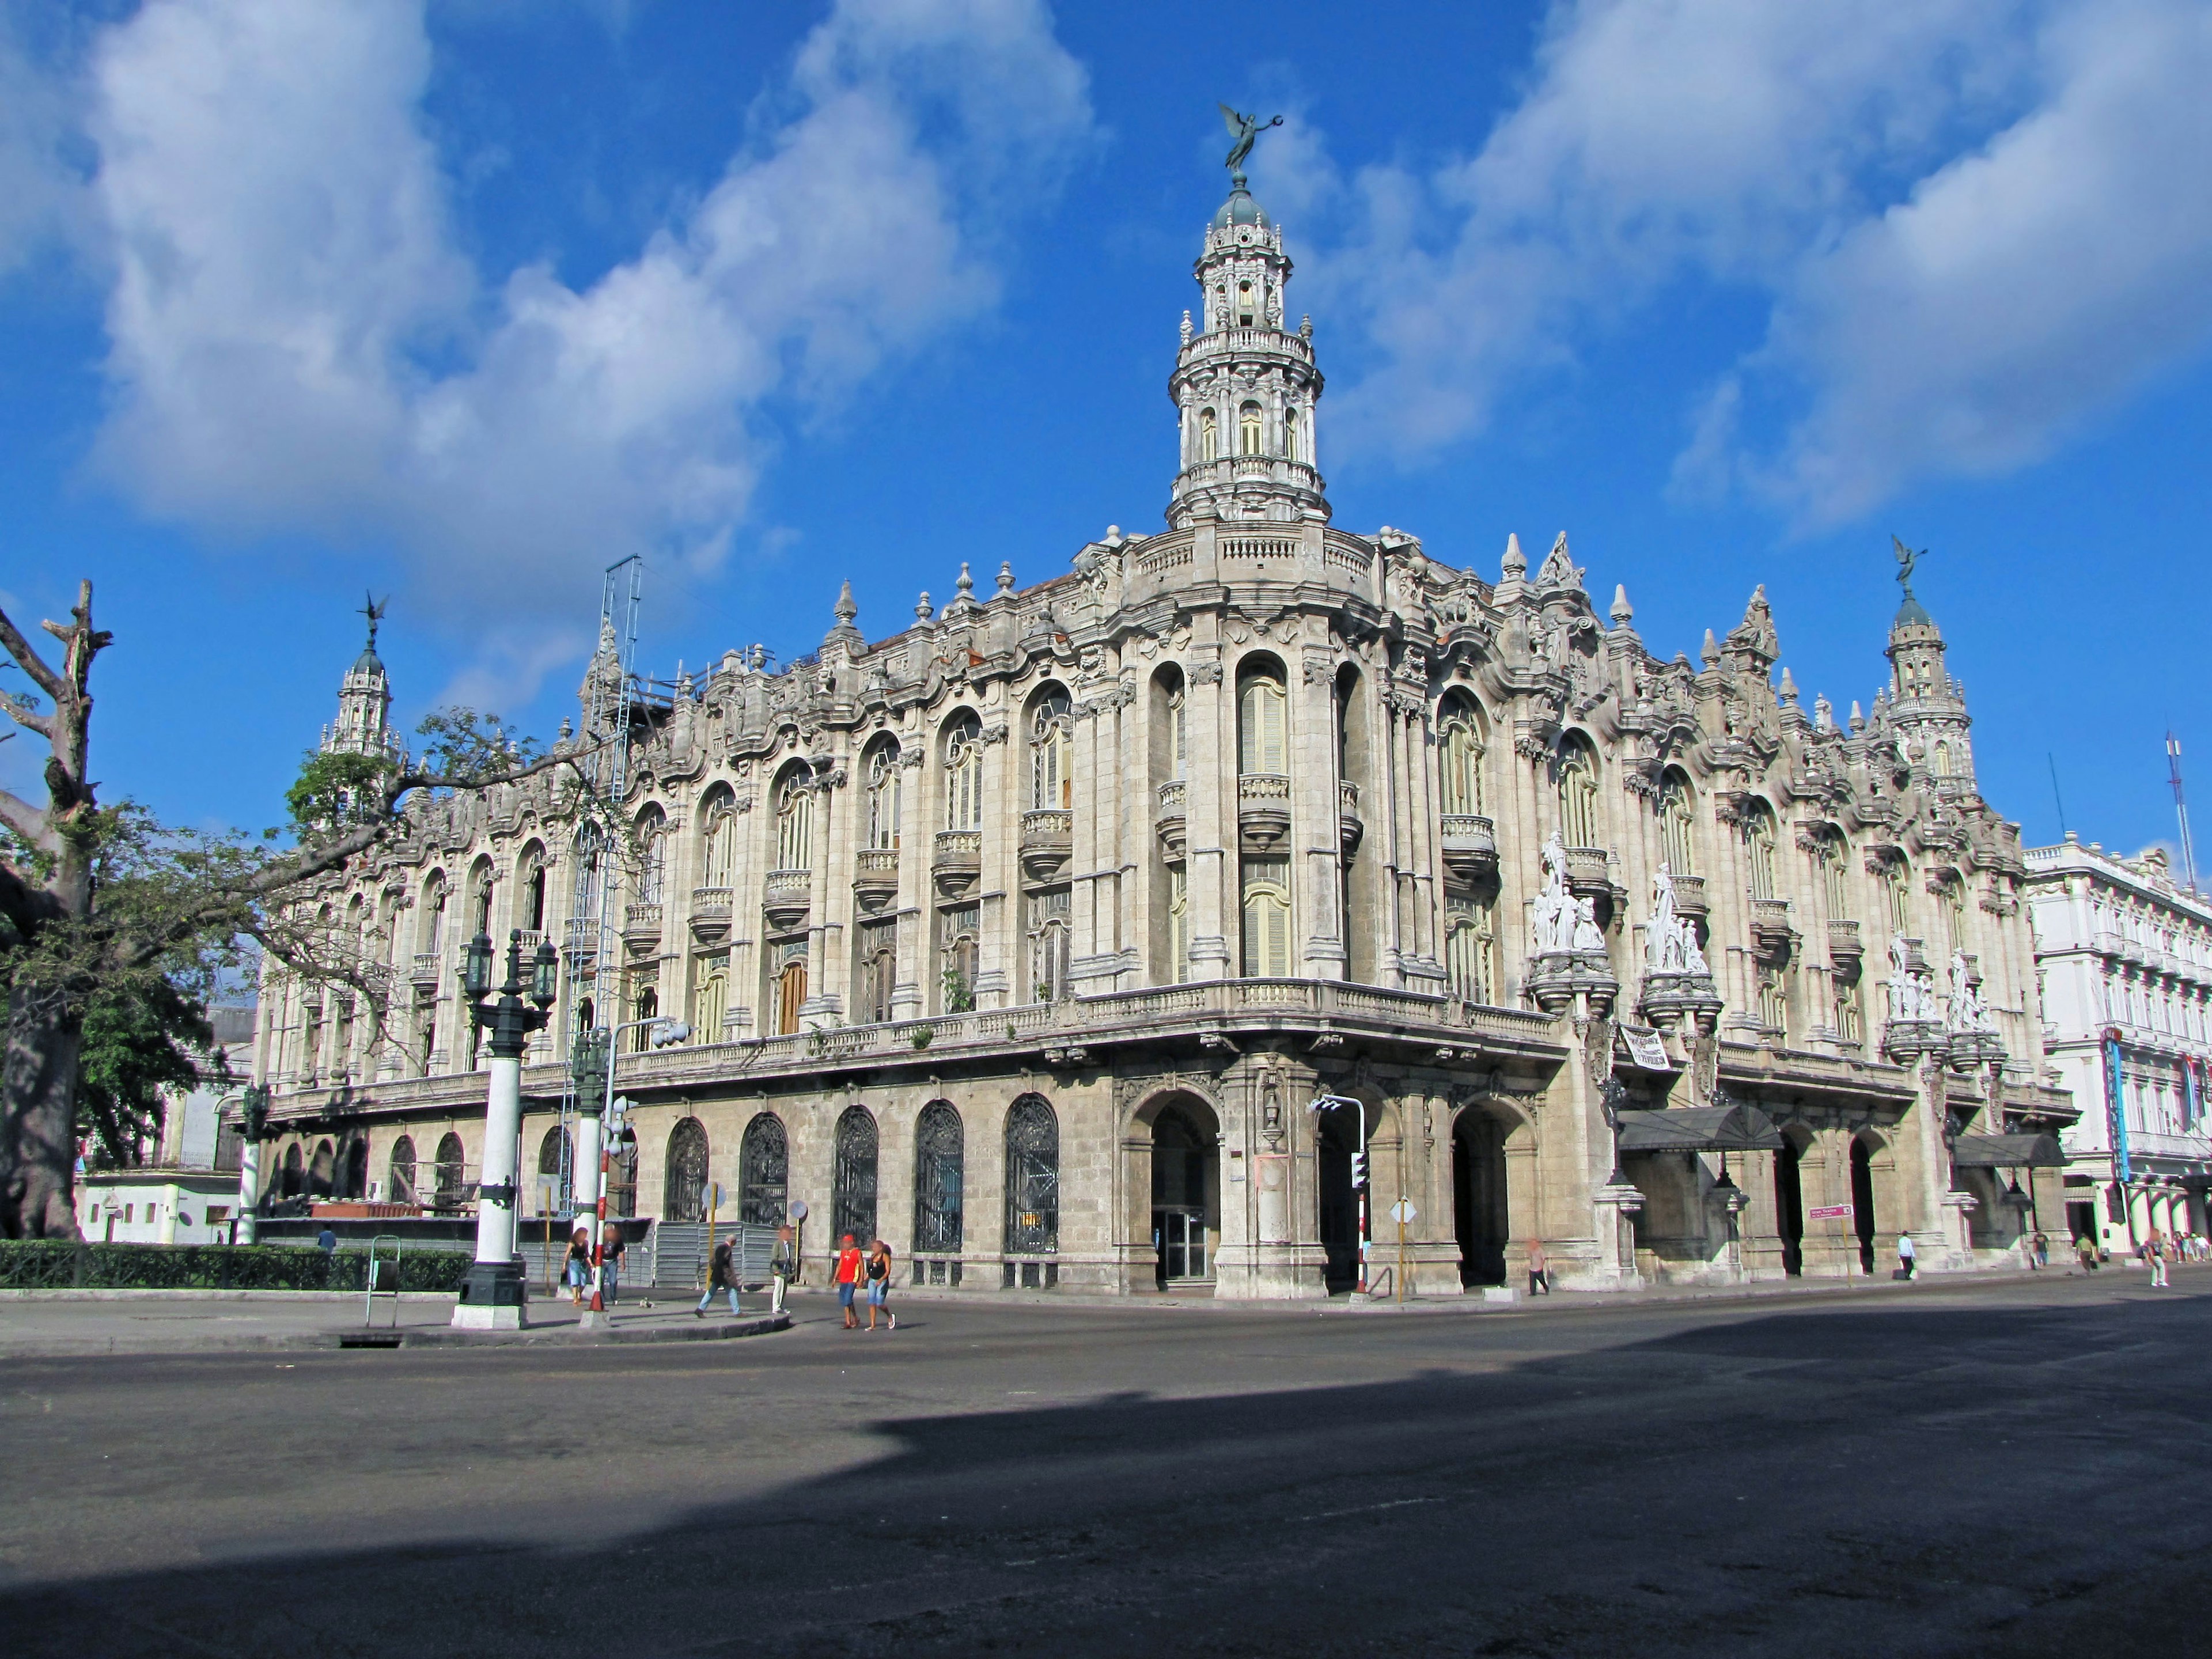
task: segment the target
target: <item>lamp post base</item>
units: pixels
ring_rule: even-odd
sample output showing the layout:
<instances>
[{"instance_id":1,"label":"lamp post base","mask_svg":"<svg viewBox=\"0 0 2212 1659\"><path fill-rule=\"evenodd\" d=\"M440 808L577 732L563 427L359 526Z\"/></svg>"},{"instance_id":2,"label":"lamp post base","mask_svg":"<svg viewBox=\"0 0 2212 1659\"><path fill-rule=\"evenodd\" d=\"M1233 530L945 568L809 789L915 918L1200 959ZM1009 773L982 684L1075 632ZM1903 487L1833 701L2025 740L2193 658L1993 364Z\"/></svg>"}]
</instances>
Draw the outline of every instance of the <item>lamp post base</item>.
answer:
<instances>
[{"instance_id":1,"label":"lamp post base","mask_svg":"<svg viewBox=\"0 0 2212 1659\"><path fill-rule=\"evenodd\" d=\"M452 1323L454 1328L483 1330L521 1329L528 1289L520 1262L477 1262L472 1265L461 1286Z\"/></svg>"}]
</instances>

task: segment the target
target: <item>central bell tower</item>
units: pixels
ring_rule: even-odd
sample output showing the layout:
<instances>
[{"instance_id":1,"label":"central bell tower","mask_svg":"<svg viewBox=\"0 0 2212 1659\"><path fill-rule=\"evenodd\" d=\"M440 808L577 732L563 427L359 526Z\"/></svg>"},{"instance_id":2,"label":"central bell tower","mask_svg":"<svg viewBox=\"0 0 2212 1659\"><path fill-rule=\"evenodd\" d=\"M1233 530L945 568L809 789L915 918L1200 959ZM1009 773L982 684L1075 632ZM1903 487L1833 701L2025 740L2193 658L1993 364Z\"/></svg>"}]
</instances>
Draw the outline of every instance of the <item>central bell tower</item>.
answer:
<instances>
[{"instance_id":1,"label":"central bell tower","mask_svg":"<svg viewBox=\"0 0 2212 1659\"><path fill-rule=\"evenodd\" d=\"M1205 524L1326 523L1331 514L1316 463L1315 410L1323 384L1314 362L1310 318L1294 333L1285 329L1285 292L1291 270L1279 228L1250 194L1240 171L1228 199L1212 218L1194 272L1201 290L1199 329L1184 313L1182 346L1169 388L1179 417L1181 463L1166 516L1171 529Z\"/></svg>"}]
</instances>

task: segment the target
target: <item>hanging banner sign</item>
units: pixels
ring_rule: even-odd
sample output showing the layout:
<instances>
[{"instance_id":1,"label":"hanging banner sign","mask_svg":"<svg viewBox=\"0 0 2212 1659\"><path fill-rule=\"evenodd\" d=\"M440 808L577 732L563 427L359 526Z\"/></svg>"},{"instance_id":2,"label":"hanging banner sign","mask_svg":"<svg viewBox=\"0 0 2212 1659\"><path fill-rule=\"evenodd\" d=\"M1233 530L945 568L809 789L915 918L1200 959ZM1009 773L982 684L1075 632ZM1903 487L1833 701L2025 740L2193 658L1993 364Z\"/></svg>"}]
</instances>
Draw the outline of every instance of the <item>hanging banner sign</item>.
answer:
<instances>
[{"instance_id":1,"label":"hanging banner sign","mask_svg":"<svg viewBox=\"0 0 2212 1659\"><path fill-rule=\"evenodd\" d=\"M1852 1219L1855 1212L1853 1206L1850 1204L1812 1207L1807 1212L1809 1219Z\"/></svg>"},{"instance_id":2,"label":"hanging banner sign","mask_svg":"<svg viewBox=\"0 0 2212 1659\"><path fill-rule=\"evenodd\" d=\"M2132 1179L2125 1117L2121 1047L2118 1030L2107 1028L2105 1043L2105 1091L2108 1129L2117 1180L2124 1186Z\"/></svg>"},{"instance_id":3,"label":"hanging banner sign","mask_svg":"<svg viewBox=\"0 0 2212 1659\"><path fill-rule=\"evenodd\" d=\"M1672 1070L1672 1065L1661 1036L1656 1030L1622 1025L1620 1030L1632 1060L1639 1067L1649 1070Z\"/></svg>"}]
</instances>

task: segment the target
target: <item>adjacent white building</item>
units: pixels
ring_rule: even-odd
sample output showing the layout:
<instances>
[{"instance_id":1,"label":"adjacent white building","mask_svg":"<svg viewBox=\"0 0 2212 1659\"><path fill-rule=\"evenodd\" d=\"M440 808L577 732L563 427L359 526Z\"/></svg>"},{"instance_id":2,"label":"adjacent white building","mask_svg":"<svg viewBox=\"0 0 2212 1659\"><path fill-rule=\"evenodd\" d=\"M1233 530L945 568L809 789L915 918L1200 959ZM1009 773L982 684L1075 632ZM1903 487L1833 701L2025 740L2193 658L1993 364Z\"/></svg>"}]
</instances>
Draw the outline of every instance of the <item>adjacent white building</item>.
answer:
<instances>
[{"instance_id":1,"label":"adjacent white building","mask_svg":"<svg viewBox=\"0 0 2212 1659\"><path fill-rule=\"evenodd\" d=\"M2065 1180L2069 1228L2076 1238L2088 1234L2117 1255L2130 1249L2153 1228L2166 1233L2207 1232L2206 1189L2212 1182L2212 1124L2207 1115L2212 1082L2212 901L2176 882L2162 850L2124 859L2069 834L2063 844L2027 851L2027 896L2035 939L2045 1053L2081 1110L2063 1139L2069 1158Z\"/></svg>"},{"instance_id":2,"label":"adjacent white building","mask_svg":"<svg viewBox=\"0 0 2212 1659\"><path fill-rule=\"evenodd\" d=\"M168 1100L159 1143L141 1148L145 1162L131 1167L81 1170L77 1188L78 1223L87 1238L101 1242L172 1244L228 1243L238 1213L240 1143L235 1123L222 1121L222 1106L235 1100L251 1071L256 1011L248 1006L212 1008L209 1016L228 1063L229 1082L205 1081L188 1093Z\"/></svg>"}]
</instances>

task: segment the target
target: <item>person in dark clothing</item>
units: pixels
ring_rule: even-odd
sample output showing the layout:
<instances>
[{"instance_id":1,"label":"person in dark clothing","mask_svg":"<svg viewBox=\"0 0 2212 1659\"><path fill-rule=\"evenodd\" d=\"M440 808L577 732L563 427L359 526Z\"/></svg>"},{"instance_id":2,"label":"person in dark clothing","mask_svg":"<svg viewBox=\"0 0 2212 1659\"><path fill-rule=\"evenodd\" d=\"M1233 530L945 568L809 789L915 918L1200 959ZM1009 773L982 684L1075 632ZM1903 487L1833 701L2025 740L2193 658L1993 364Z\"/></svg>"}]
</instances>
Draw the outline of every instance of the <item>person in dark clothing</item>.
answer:
<instances>
[{"instance_id":1,"label":"person in dark clothing","mask_svg":"<svg viewBox=\"0 0 2212 1659\"><path fill-rule=\"evenodd\" d=\"M708 1286L695 1310L695 1316L703 1317L718 1289L726 1291L732 1317L739 1314L738 1292L731 1240L725 1237L715 1243L709 1262Z\"/></svg>"}]
</instances>

